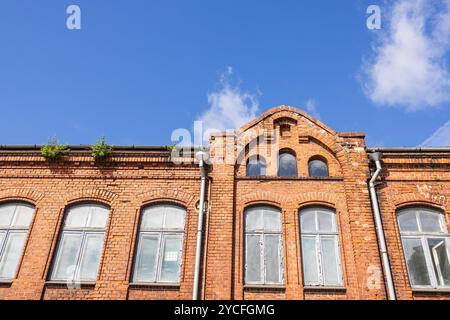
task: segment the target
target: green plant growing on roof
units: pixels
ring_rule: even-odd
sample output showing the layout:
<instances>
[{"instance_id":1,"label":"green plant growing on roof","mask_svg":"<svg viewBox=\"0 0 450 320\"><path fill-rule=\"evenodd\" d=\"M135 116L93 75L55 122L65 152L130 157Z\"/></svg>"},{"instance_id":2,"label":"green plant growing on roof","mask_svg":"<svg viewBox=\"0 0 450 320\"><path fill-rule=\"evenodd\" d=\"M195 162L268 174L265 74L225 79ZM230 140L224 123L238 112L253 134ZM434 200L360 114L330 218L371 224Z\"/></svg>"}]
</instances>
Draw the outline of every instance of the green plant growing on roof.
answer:
<instances>
[{"instance_id":1,"label":"green plant growing on roof","mask_svg":"<svg viewBox=\"0 0 450 320\"><path fill-rule=\"evenodd\" d=\"M97 141L97 143L91 146L90 149L92 157L96 160L103 160L105 159L111 154L112 150L112 146L111 146L106 143L106 139L103 137Z\"/></svg>"},{"instance_id":2,"label":"green plant growing on roof","mask_svg":"<svg viewBox=\"0 0 450 320\"><path fill-rule=\"evenodd\" d=\"M60 145L57 139L58 138L51 138L45 146L44 144L41 148L41 153L44 158L50 161L53 161L61 159L64 155L70 151L69 147L66 145Z\"/></svg>"}]
</instances>

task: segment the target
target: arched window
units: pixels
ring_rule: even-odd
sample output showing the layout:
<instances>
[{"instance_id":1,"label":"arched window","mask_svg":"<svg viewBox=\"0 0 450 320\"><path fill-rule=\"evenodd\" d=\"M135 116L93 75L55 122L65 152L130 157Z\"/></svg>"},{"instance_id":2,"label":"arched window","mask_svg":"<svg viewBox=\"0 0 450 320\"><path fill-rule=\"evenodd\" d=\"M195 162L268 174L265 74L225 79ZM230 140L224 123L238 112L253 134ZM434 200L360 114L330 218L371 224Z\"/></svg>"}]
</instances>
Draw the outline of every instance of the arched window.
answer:
<instances>
[{"instance_id":1,"label":"arched window","mask_svg":"<svg viewBox=\"0 0 450 320\"><path fill-rule=\"evenodd\" d=\"M335 212L329 209L321 207L313 207L299 210L301 234L301 245L303 269L303 277L305 286L343 286L343 281L341 267L339 245L337 228L336 223L336 216Z\"/></svg>"},{"instance_id":2,"label":"arched window","mask_svg":"<svg viewBox=\"0 0 450 320\"><path fill-rule=\"evenodd\" d=\"M449 239L444 215L438 211L430 208L417 207L399 210L397 217L400 230L404 254L411 284L415 288L445 288L450 286Z\"/></svg>"},{"instance_id":3,"label":"arched window","mask_svg":"<svg viewBox=\"0 0 450 320\"><path fill-rule=\"evenodd\" d=\"M291 151L290 151L284 150L286 151L282 151L279 153L278 170L278 176L281 177L296 177L298 176L297 169L297 160L295 155L296 154Z\"/></svg>"},{"instance_id":4,"label":"arched window","mask_svg":"<svg viewBox=\"0 0 450 320\"><path fill-rule=\"evenodd\" d=\"M329 175L328 167L327 163L324 159L316 158L312 158L309 162L308 164L309 174L310 177L328 177Z\"/></svg>"},{"instance_id":5,"label":"arched window","mask_svg":"<svg viewBox=\"0 0 450 320\"><path fill-rule=\"evenodd\" d=\"M109 215L109 209L104 205L96 203L84 203L69 207L66 213L51 275L51 280L59 281L92 282L96 280L101 256L107 222Z\"/></svg>"},{"instance_id":6,"label":"arched window","mask_svg":"<svg viewBox=\"0 0 450 320\"><path fill-rule=\"evenodd\" d=\"M133 282L138 283L178 283L180 276L180 268L182 260L182 248L183 244L186 210L180 206L168 204L147 206L142 212L133 276Z\"/></svg>"},{"instance_id":7,"label":"arched window","mask_svg":"<svg viewBox=\"0 0 450 320\"><path fill-rule=\"evenodd\" d=\"M11 280L15 278L17 273L17 269L23 252L28 231L35 211L34 206L21 202L10 202L6 203L0 204L0 280Z\"/></svg>"},{"instance_id":8,"label":"arched window","mask_svg":"<svg viewBox=\"0 0 450 320\"><path fill-rule=\"evenodd\" d=\"M252 156L248 159L247 164L246 171L246 175L250 177L254 177L265 176L266 174L266 162L264 158L260 156Z\"/></svg>"},{"instance_id":9,"label":"arched window","mask_svg":"<svg viewBox=\"0 0 450 320\"><path fill-rule=\"evenodd\" d=\"M245 210L245 280L246 284L283 284L283 279L282 228L280 210L266 206L257 206Z\"/></svg>"}]
</instances>

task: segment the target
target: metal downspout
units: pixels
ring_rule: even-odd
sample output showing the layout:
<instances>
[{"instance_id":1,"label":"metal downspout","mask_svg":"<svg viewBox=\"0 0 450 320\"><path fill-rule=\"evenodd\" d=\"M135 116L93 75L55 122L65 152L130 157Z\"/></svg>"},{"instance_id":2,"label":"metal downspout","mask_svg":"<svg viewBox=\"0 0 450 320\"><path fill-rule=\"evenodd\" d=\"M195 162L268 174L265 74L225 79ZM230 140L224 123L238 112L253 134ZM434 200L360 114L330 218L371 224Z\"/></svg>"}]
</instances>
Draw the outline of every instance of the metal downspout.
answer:
<instances>
[{"instance_id":1,"label":"metal downspout","mask_svg":"<svg viewBox=\"0 0 450 320\"><path fill-rule=\"evenodd\" d=\"M392 278L392 276L387 249L384 232L382 224L381 215L375 185L375 181L379 176L382 170L381 162L382 154L383 153L377 152L370 154L370 157L374 162L376 166L376 170L369 182L369 188L373 211L378 241L382 259L382 264L386 282L386 288L389 300L396 300L395 290Z\"/></svg>"},{"instance_id":2,"label":"metal downspout","mask_svg":"<svg viewBox=\"0 0 450 320\"><path fill-rule=\"evenodd\" d=\"M194 279L193 289L193 293L192 300L198 300L198 296L200 281L200 270L201 260L202 246L203 226L204 210L204 206L206 190L206 185L207 175L204 161L207 156L205 152L201 151L196 154L196 157L199 161L199 165L201 176L201 184L199 205L198 214L197 238L196 243L195 264Z\"/></svg>"}]
</instances>

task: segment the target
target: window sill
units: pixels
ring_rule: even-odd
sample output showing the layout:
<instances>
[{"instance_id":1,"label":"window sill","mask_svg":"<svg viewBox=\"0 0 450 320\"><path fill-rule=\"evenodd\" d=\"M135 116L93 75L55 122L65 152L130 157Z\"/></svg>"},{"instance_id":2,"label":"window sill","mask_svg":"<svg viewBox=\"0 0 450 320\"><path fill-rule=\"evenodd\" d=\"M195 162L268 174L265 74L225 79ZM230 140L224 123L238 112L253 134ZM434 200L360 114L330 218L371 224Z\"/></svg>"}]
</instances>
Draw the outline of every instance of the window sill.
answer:
<instances>
[{"instance_id":1,"label":"window sill","mask_svg":"<svg viewBox=\"0 0 450 320\"><path fill-rule=\"evenodd\" d=\"M430 289L422 288L415 288L417 289L412 289L413 294L422 295L450 295L450 288L439 288L435 289L431 288Z\"/></svg>"},{"instance_id":2,"label":"window sill","mask_svg":"<svg viewBox=\"0 0 450 320\"><path fill-rule=\"evenodd\" d=\"M346 293L346 289L345 287L333 286L305 286L304 289L305 292L322 292L326 291L327 292Z\"/></svg>"},{"instance_id":3,"label":"window sill","mask_svg":"<svg viewBox=\"0 0 450 320\"><path fill-rule=\"evenodd\" d=\"M267 285L247 284L248 285L244 285L244 290L247 291L259 291L257 292L264 291L285 291L286 287L283 285L273 285L269 284Z\"/></svg>"},{"instance_id":4,"label":"window sill","mask_svg":"<svg viewBox=\"0 0 450 320\"><path fill-rule=\"evenodd\" d=\"M11 287L12 283L13 283L13 279L2 279L4 280L0 280L0 288L7 288Z\"/></svg>"},{"instance_id":5,"label":"window sill","mask_svg":"<svg viewBox=\"0 0 450 320\"><path fill-rule=\"evenodd\" d=\"M86 282L75 282L50 280L45 282L45 286L50 287L65 288L70 289L89 288L93 288L96 286L96 282L84 281Z\"/></svg>"},{"instance_id":6,"label":"window sill","mask_svg":"<svg viewBox=\"0 0 450 320\"><path fill-rule=\"evenodd\" d=\"M344 177L338 177L340 176L334 177L289 177L267 176L257 176L253 177L247 176L243 176L241 177L237 177L238 180L243 180L264 181L284 181L289 180L310 181L342 181Z\"/></svg>"},{"instance_id":7,"label":"window sill","mask_svg":"<svg viewBox=\"0 0 450 320\"><path fill-rule=\"evenodd\" d=\"M178 283L138 283L134 282L130 283L129 284L129 288L136 289L160 289L175 290L179 290L180 288L180 284Z\"/></svg>"}]
</instances>

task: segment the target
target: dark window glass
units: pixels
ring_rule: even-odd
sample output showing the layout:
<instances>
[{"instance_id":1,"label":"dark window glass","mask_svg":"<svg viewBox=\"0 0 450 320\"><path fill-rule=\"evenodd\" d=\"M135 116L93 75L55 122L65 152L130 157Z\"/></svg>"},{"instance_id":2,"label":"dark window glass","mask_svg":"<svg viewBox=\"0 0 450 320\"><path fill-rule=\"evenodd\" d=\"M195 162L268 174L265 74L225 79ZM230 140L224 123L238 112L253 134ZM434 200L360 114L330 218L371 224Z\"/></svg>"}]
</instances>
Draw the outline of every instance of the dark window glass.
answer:
<instances>
[{"instance_id":1,"label":"dark window glass","mask_svg":"<svg viewBox=\"0 0 450 320\"><path fill-rule=\"evenodd\" d=\"M246 172L247 176L254 176L252 177L259 176L265 176L266 174L266 163L264 159L264 158L258 156L254 156L249 159L247 163Z\"/></svg>"},{"instance_id":2,"label":"dark window glass","mask_svg":"<svg viewBox=\"0 0 450 320\"><path fill-rule=\"evenodd\" d=\"M312 177L327 177L329 176L328 167L325 161L318 159L313 160L309 161L309 176Z\"/></svg>"},{"instance_id":3,"label":"dark window glass","mask_svg":"<svg viewBox=\"0 0 450 320\"><path fill-rule=\"evenodd\" d=\"M297 163L296 156L291 153L287 152L283 152L279 154L279 159L278 176L281 177L295 177L298 175L297 170Z\"/></svg>"}]
</instances>

